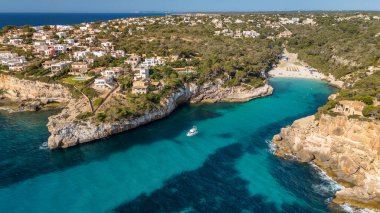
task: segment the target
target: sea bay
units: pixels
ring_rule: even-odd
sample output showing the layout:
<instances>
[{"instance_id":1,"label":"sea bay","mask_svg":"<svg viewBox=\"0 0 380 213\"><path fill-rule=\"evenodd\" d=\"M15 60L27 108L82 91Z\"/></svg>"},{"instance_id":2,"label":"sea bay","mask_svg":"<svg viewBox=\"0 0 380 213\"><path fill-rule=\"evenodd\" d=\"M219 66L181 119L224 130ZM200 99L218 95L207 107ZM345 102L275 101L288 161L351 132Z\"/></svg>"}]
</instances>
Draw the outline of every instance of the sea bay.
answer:
<instances>
[{"instance_id":1,"label":"sea bay","mask_svg":"<svg viewBox=\"0 0 380 213\"><path fill-rule=\"evenodd\" d=\"M48 212L54 210L54 212L102 212L107 211L132 212L263 212L329 212L328 199L332 197L337 189L334 184L324 179L314 168L307 164L301 164L277 158L271 152L270 139L283 127L302 117L315 113L318 107L324 104L334 89L323 82L311 80L278 78L269 80L275 90L274 95L244 103L223 103L207 105L190 105L182 106L167 118L139 128L89 144L64 150L48 150L41 147L49 135L46 126L48 116L57 112L24 113L8 115L3 112L0 116L0 205L0 212ZM198 126L199 134L193 137L187 137L186 132L193 124Z\"/></svg>"}]
</instances>

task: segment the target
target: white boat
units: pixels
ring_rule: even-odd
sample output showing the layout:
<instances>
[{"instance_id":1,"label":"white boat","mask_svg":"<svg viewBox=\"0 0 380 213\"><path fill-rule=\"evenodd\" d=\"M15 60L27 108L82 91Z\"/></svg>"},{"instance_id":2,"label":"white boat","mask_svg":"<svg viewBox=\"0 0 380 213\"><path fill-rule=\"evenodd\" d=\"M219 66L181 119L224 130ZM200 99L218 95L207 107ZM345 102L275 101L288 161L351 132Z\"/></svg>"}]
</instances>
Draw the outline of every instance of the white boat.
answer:
<instances>
[{"instance_id":1,"label":"white boat","mask_svg":"<svg viewBox=\"0 0 380 213\"><path fill-rule=\"evenodd\" d=\"M187 133L186 135L189 137L196 135L198 132L197 127L195 126L193 126Z\"/></svg>"}]
</instances>

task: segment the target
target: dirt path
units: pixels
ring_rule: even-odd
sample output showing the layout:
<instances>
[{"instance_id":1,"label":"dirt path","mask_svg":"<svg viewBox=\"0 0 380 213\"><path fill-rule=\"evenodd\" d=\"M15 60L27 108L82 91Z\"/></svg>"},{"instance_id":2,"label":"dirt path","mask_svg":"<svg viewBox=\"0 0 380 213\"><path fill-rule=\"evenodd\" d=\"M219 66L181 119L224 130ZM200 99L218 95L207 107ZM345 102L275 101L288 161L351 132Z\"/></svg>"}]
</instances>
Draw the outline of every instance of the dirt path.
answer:
<instances>
[{"instance_id":1,"label":"dirt path","mask_svg":"<svg viewBox=\"0 0 380 213\"><path fill-rule=\"evenodd\" d=\"M116 86L112 89L102 101L96 108L93 113L95 114L99 109L102 105L108 101L110 96L114 94L119 87L120 86L116 81Z\"/></svg>"}]
</instances>

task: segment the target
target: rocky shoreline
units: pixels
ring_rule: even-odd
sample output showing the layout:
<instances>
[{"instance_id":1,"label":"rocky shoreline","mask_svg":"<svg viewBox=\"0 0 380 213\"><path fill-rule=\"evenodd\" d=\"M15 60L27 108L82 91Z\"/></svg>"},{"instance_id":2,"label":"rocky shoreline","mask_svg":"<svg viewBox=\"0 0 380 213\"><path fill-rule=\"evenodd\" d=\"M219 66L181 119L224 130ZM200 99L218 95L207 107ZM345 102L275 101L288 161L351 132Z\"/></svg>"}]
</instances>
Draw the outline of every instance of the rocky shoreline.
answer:
<instances>
[{"instance_id":1,"label":"rocky shoreline","mask_svg":"<svg viewBox=\"0 0 380 213\"><path fill-rule=\"evenodd\" d=\"M165 117L175 110L178 106L184 103L204 103L227 102L245 102L255 98L271 95L274 89L267 83L259 88L253 88L249 86L241 86L230 88L222 87L223 83L220 79L198 86L192 83L179 90L161 102L162 107L156 110L148 111L143 115L132 119L126 119L109 123L98 123L88 120L84 121L76 119L77 114L91 110L85 100L76 99L72 99L70 92L63 86L59 84L50 84L42 82L22 79L7 75L0 74L0 89L6 92L0 96L9 103L13 103L8 106L5 104L0 105L0 109L10 113L42 110L51 103L59 103L58 109L66 105L60 114L50 117L47 125L51 135L48 140L49 149L61 148L65 148L92 141L135 128L140 126Z\"/></svg>"},{"instance_id":2,"label":"rocky shoreline","mask_svg":"<svg viewBox=\"0 0 380 213\"><path fill-rule=\"evenodd\" d=\"M276 155L285 158L291 158L301 162L310 162L314 163L345 188L337 192L333 202L340 204L348 203L355 207L372 209L380 211L380 125L377 121L372 122L355 119L350 119L346 116L339 116L333 117L328 115L324 115L317 121L314 116L307 117L297 120L290 126L283 128L279 134L274 136L273 141L277 146Z\"/></svg>"},{"instance_id":3,"label":"rocky shoreline","mask_svg":"<svg viewBox=\"0 0 380 213\"><path fill-rule=\"evenodd\" d=\"M48 145L50 149L63 148L71 147L79 144L86 143L112 135L126 131L165 117L171 113L180 105L187 102L196 103L234 102L244 102L252 99L273 94L273 89L270 85L266 84L262 87L249 89L242 87L224 88L218 83L211 83L200 86L192 84L185 88L180 89L169 97L164 100L161 104L163 107L159 109L145 112L145 114L136 118L117 121L110 123L98 123L90 121L77 121L74 116L86 107L84 103L72 100L64 110L58 115L50 117L47 125L51 135L48 140Z\"/></svg>"}]
</instances>

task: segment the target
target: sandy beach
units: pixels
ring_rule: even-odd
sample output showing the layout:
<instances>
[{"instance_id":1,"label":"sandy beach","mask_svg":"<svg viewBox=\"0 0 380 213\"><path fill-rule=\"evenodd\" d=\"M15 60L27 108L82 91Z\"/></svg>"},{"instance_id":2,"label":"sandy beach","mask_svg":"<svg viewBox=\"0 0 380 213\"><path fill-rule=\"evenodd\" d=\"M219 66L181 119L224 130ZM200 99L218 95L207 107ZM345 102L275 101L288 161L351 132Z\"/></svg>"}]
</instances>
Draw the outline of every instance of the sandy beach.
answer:
<instances>
[{"instance_id":1,"label":"sandy beach","mask_svg":"<svg viewBox=\"0 0 380 213\"><path fill-rule=\"evenodd\" d=\"M304 62L303 62L298 59L298 55L293 53L289 53L286 49L284 51L283 58L277 66L268 73L270 77L277 77L298 78L303 78L321 80L327 79L327 76L310 67Z\"/></svg>"}]
</instances>

